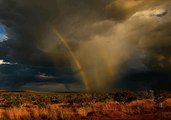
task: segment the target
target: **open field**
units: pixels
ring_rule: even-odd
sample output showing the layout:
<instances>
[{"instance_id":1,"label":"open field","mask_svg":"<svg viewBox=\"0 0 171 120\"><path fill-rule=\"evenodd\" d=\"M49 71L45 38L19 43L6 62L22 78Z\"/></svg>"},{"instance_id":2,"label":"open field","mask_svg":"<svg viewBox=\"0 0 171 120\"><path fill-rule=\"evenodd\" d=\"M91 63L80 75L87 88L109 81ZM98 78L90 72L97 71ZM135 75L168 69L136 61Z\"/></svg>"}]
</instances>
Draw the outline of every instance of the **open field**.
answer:
<instances>
[{"instance_id":1,"label":"open field","mask_svg":"<svg viewBox=\"0 0 171 120\"><path fill-rule=\"evenodd\" d=\"M81 119L96 120L102 119L109 120L171 120L171 102L170 93L165 93L166 98L161 102L157 103L154 99L153 96L145 92L129 93L125 98L124 95L120 93L122 96L118 97L116 93L51 93L25 92L14 92L0 91L0 119L5 120L51 120L65 119L68 120L77 120Z\"/></svg>"}]
</instances>

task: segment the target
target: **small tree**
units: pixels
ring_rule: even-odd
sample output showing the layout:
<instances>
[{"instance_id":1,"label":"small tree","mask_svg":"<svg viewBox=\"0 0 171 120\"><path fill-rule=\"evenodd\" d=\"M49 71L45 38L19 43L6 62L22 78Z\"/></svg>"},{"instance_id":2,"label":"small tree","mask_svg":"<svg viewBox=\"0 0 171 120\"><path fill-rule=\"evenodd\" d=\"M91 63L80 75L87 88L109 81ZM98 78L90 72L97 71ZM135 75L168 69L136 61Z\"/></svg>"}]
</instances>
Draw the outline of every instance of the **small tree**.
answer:
<instances>
[{"instance_id":1,"label":"small tree","mask_svg":"<svg viewBox=\"0 0 171 120\"><path fill-rule=\"evenodd\" d=\"M130 93L126 92L122 92L120 93L116 93L114 97L114 100L118 102L121 102L125 104L126 102L130 102L137 99L138 98L134 96Z\"/></svg>"},{"instance_id":2,"label":"small tree","mask_svg":"<svg viewBox=\"0 0 171 120\"><path fill-rule=\"evenodd\" d=\"M164 102L166 98L162 95L161 91L154 91L154 101L160 109L161 108L163 107L163 102Z\"/></svg>"}]
</instances>

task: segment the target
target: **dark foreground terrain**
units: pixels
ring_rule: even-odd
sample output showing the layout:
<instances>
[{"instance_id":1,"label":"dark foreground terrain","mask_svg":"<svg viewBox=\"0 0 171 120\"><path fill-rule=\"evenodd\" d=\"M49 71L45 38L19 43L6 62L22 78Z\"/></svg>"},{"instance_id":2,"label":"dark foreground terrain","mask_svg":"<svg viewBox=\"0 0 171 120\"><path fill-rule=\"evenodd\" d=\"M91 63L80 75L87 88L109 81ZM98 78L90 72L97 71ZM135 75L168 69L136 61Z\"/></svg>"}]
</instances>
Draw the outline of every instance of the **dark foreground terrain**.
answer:
<instances>
[{"instance_id":1,"label":"dark foreground terrain","mask_svg":"<svg viewBox=\"0 0 171 120\"><path fill-rule=\"evenodd\" d=\"M101 120L99 119L108 120L171 120L171 93L164 91L159 93L152 91L142 91L136 92L124 91L109 93L42 93L30 91L13 92L11 91L0 91L0 120L42 120L56 120L60 119L71 120L77 120L81 119L86 120L86 119L91 120Z\"/></svg>"}]
</instances>

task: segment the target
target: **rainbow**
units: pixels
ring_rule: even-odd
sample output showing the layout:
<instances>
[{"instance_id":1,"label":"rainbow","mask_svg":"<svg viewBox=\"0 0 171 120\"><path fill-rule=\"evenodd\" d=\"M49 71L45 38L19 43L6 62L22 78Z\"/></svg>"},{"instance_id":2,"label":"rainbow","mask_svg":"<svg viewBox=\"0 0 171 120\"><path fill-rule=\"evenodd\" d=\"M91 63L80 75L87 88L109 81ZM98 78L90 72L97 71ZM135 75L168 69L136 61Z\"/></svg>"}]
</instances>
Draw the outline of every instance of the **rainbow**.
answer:
<instances>
[{"instance_id":1,"label":"rainbow","mask_svg":"<svg viewBox=\"0 0 171 120\"><path fill-rule=\"evenodd\" d=\"M88 81L88 77L87 77L82 65L80 61L76 55L67 42L67 41L63 35L56 29L53 29L53 31L58 38L63 44L66 49L67 49L73 60L75 64L75 65L78 69L79 71L80 69L80 74L82 78L85 88L85 91L88 91L89 90Z\"/></svg>"}]
</instances>

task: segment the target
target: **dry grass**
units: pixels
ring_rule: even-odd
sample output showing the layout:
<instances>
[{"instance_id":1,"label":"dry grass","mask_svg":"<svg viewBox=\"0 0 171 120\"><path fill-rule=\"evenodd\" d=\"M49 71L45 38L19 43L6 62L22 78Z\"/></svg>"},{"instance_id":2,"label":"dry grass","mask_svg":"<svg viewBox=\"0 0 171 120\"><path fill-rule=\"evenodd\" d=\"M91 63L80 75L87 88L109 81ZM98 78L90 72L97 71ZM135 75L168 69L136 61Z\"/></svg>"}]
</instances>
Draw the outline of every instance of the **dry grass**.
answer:
<instances>
[{"instance_id":1,"label":"dry grass","mask_svg":"<svg viewBox=\"0 0 171 120\"><path fill-rule=\"evenodd\" d=\"M16 107L8 109L7 109L2 112L1 113L2 118L10 119L13 120L28 119L30 118L30 114L27 110L26 108L14 108Z\"/></svg>"},{"instance_id":2,"label":"dry grass","mask_svg":"<svg viewBox=\"0 0 171 120\"><path fill-rule=\"evenodd\" d=\"M169 99L168 99L163 103L170 106L171 106L171 98Z\"/></svg>"},{"instance_id":3,"label":"dry grass","mask_svg":"<svg viewBox=\"0 0 171 120\"><path fill-rule=\"evenodd\" d=\"M13 107L0 109L0 119L15 120L39 120L43 119L48 120L69 119L83 119L81 118L88 119L98 119L102 118L107 119L119 119L117 118L124 119L133 120L140 119L138 120L149 119L151 120L162 117L164 119L171 119L171 112L167 111L164 111L161 113L158 112L154 102L153 101L153 100L148 99L146 100L138 100L125 104L119 103L114 101L102 102L97 102L83 107L83 106L72 105L66 104L49 104L42 108L35 106L37 105L27 104L23 104L21 108ZM168 107L171 106L171 99L167 99L163 104Z\"/></svg>"}]
</instances>

